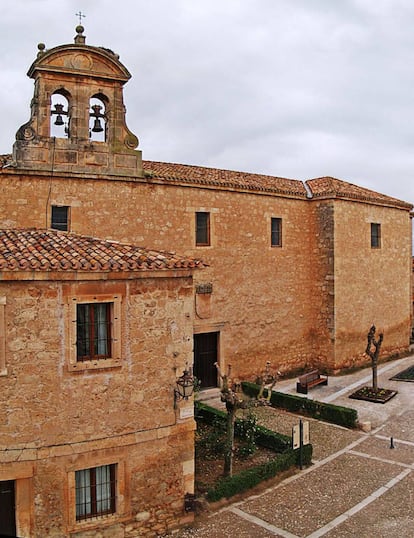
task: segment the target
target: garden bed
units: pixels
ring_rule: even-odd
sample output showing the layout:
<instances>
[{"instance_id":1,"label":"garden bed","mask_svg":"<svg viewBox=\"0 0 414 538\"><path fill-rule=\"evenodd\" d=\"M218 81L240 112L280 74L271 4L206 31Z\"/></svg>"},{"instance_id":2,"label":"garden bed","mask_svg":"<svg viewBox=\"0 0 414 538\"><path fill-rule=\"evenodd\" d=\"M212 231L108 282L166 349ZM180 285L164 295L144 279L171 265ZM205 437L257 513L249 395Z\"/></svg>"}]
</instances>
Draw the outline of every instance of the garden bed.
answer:
<instances>
[{"instance_id":1,"label":"garden bed","mask_svg":"<svg viewBox=\"0 0 414 538\"><path fill-rule=\"evenodd\" d=\"M197 401L195 415L197 423L196 440L196 496L205 496L208 501L213 502L242 493L275 476L294 467L299 464L301 458L299 449L292 450L290 437L282 435L261 426L254 424L255 436L254 449L250 441L248 420L241 418L236 419L235 428L235 456L233 460L233 477L223 477L224 465L224 457L222 453L224 440L220 433L226 421L226 413ZM312 445L303 446L302 455L302 465L310 465L312 457Z\"/></svg>"},{"instance_id":2,"label":"garden bed","mask_svg":"<svg viewBox=\"0 0 414 538\"><path fill-rule=\"evenodd\" d=\"M380 403L384 404L395 396L399 392L390 389L378 388L376 391L371 387L366 386L359 389L350 395L349 398L354 399L368 401L374 403Z\"/></svg>"},{"instance_id":3,"label":"garden bed","mask_svg":"<svg viewBox=\"0 0 414 538\"><path fill-rule=\"evenodd\" d=\"M412 366L400 372L394 376L390 378L391 380L402 381L410 382L414 382L414 366Z\"/></svg>"},{"instance_id":4,"label":"garden bed","mask_svg":"<svg viewBox=\"0 0 414 538\"><path fill-rule=\"evenodd\" d=\"M206 445L204 441L207 438L212 438L214 433L214 428L210 425L199 423L197 427L196 438L195 479L195 492L197 496L205 494L215 486L223 476L224 458L220 447L216 450ZM257 445L255 452L250 455L243 456L243 444L239 439L235 439L235 453L233 463L233 473L236 474L244 470L269 462L277 457L277 454L272 450Z\"/></svg>"}]
</instances>

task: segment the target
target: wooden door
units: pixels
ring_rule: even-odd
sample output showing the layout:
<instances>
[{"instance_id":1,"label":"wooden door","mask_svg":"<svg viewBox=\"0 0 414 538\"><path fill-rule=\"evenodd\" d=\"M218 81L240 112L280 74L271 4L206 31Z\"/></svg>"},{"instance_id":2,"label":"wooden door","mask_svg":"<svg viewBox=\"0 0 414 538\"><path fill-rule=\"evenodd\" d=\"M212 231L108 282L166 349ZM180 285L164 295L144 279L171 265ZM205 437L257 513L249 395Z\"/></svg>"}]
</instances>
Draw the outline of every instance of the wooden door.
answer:
<instances>
[{"instance_id":1,"label":"wooden door","mask_svg":"<svg viewBox=\"0 0 414 538\"><path fill-rule=\"evenodd\" d=\"M217 370L214 364L218 359L218 332L214 332L210 333L194 334L194 375L200 382L202 389L217 387Z\"/></svg>"}]
</instances>

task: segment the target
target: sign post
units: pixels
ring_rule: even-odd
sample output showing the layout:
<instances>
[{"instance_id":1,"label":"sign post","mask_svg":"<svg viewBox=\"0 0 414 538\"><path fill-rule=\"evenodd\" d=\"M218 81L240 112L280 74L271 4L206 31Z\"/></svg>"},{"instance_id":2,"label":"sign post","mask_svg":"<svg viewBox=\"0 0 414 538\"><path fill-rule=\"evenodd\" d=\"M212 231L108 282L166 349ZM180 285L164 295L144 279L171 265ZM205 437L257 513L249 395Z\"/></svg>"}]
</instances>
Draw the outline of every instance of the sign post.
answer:
<instances>
[{"instance_id":1,"label":"sign post","mask_svg":"<svg viewBox=\"0 0 414 538\"><path fill-rule=\"evenodd\" d=\"M300 418L299 424L294 426L292 430L292 445L294 450L299 448L299 461L300 469L303 470L303 446L309 444L309 422L307 421L303 422Z\"/></svg>"}]
</instances>

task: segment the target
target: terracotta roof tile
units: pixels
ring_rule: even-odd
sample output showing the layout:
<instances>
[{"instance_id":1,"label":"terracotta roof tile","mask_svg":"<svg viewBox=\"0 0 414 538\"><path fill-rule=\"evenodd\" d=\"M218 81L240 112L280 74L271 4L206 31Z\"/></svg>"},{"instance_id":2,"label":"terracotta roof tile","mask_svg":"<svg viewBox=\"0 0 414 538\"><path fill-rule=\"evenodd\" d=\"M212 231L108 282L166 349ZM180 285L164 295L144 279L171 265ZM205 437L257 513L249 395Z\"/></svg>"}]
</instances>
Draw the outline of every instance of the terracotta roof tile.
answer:
<instances>
[{"instance_id":1,"label":"terracotta roof tile","mask_svg":"<svg viewBox=\"0 0 414 538\"><path fill-rule=\"evenodd\" d=\"M75 234L53 230L45 230L29 229L15 230L0 230L0 271L108 271L112 272L129 271L150 271L195 268L205 266L200 260L176 255L175 253L151 250L128 244L123 244L115 241L103 240Z\"/></svg>"},{"instance_id":2,"label":"terracotta roof tile","mask_svg":"<svg viewBox=\"0 0 414 538\"><path fill-rule=\"evenodd\" d=\"M261 174L250 173L174 163L167 163L143 160L144 175L149 179L158 179L167 183L183 183L216 187L227 189L239 189L260 192L264 192L300 198L344 198L408 209L412 209L412 204L332 177L323 177L308 180L304 183L299 180L283 178ZM0 155L0 169L11 163L12 155ZM312 196L308 195L308 189Z\"/></svg>"},{"instance_id":3,"label":"terracotta roof tile","mask_svg":"<svg viewBox=\"0 0 414 538\"><path fill-rule=\"evenodd\" d=\"M298 180L275 177L267 175L242 172L188 165L150 161L143 161L143 166L146 176L150 177L181 182L232 188L271 192L281 194L298 196L306 198L306 190L302 182Z\"/></svg>"},{"instance_id":4,"label":"terracotta roof tile","mask_svg":"<svg viewBox=\"0 0 414 538\"><path fill-rule=\"evenodd\" d=\"M332 197L353 199L367 202L371 202L400 207L406 209L412 208L411 204L371 190L331 177L322 177L306 181L306 183L310 189L314 198L323 197Z\"/></svg>"}]
</instances>

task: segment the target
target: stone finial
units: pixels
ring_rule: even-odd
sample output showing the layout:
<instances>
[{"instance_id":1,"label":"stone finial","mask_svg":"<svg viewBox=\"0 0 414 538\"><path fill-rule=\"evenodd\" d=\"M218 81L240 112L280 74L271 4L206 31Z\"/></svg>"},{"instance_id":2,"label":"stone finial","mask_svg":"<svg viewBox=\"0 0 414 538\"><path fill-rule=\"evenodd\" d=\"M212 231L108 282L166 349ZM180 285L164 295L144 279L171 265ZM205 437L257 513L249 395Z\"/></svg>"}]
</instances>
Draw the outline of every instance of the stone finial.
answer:
<instances>
[{"instance_id":1,"label":"stone finial","mask_svg":"<svg viewBox=\"0 0 414 538\"><path fill-rule=\"evenodd\" d=\"M38 52L37 57L39 57L45 53L45 50L46 48L44 43L39 43L38 46Z\"/></svg>"},{"instance_id":2,"label":"stone finial","mask_svg":"<svg viewBox=\"0 0 414 538\"><path fill-rule=\"evenodd\" d=\"M80 24L76 27L75 32L76 30L77 34L74 39L74 42L77 44L85 44L86 38L87 37L83 35L84 29L84 27Z\"/></svg>"}]
</instances>

